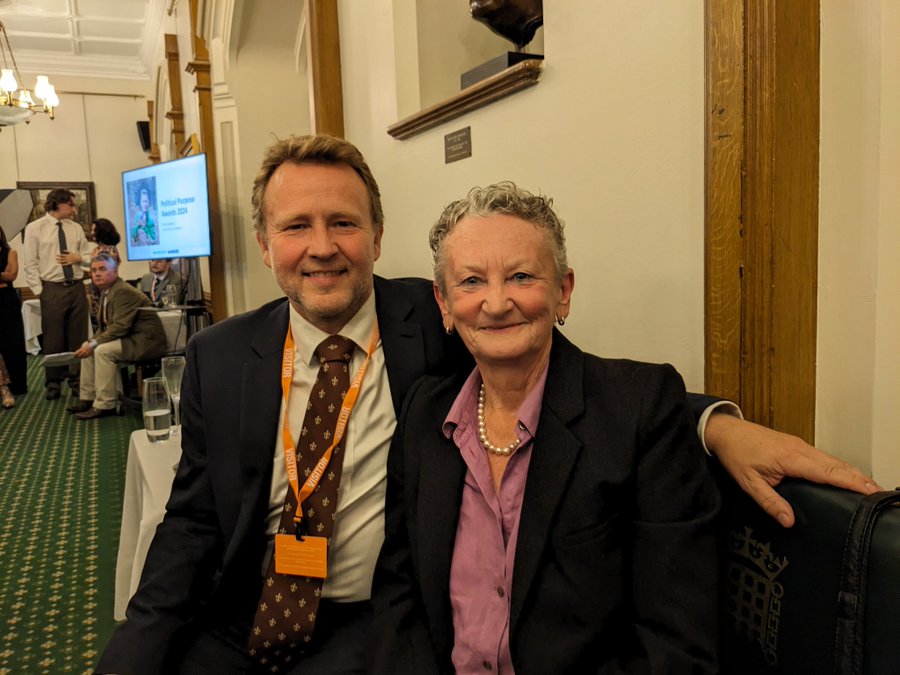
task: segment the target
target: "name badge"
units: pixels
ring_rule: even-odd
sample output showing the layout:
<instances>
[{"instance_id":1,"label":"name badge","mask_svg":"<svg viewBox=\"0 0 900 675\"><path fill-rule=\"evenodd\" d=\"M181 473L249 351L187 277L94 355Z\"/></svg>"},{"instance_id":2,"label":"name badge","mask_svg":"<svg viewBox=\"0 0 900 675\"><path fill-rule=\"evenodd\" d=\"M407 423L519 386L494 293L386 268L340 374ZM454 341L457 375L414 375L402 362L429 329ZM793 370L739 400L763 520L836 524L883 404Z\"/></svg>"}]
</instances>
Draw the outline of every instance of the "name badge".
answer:
<instances>
[{"instance_id":1,"label":"name badge","mask_svg":"<svg viewBox=\"0 0 900 675\"><path fill-rule=\"evenodd\" d=\"M277 534L275 538L275 570L278 574L319 578L325 579L327 575L327 541L326 537L307 536L301 541L292 534Z\"/></svg>"}]
</instances>

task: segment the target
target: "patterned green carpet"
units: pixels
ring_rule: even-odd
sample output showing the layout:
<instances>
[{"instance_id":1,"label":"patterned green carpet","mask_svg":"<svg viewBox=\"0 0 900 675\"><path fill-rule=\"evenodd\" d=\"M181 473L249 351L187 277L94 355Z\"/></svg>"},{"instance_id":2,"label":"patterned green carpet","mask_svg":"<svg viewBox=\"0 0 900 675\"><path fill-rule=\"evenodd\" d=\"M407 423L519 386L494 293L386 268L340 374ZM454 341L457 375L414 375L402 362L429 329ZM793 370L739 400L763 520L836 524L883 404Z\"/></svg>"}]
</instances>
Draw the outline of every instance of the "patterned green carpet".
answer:
<instances>
[{"instance_id":1,"label":"patterned green carpet","mask_svg":"<svg viewBox=\"0 0 900 675\"><path fill-rule=\"evenodd\" d=\"M143 425L138 411L130 410L123 416L80 422L64 410L72 402L64 385L61 400L45 401L40 357L28 357L29 391L12 410L0 410L0 615L0 674L89 673L114 628L113 611L115 567L129 434Z\"/></svg>"}]
</instances>

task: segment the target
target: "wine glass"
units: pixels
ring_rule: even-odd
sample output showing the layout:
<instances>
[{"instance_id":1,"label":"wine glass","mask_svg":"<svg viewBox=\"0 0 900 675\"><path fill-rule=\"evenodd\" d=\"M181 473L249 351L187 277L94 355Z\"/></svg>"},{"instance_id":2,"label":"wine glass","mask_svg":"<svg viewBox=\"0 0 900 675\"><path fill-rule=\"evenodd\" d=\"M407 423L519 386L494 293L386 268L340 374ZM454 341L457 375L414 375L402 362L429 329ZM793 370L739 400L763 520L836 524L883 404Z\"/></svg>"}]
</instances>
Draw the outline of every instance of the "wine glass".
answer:
<instances>
[{"instance_id":1,"label":"wine glass","mask_svg":"<svg viewBox=\"0 0 900 675\"><path fill-rule=\"evenodd\" d=\"M170 435L170 403L165 381L162 377L152 377L144 379L143 383L142 406L145 428L149 441L156 443L167 441Z\"/></svg>"},{"instance_id":2,"label":"wine glass","mask_svg":"<svg viewBox=\"0 0 900 675\"><path fill-rule=\"evenodd\" d=\"M165 383L175 411L175 423L171 434L176 436L180 434L180 393L183 373L185 366L185 360L184 356L172 356L162 358L162 372Z\"/></svg>"}]
</instances>

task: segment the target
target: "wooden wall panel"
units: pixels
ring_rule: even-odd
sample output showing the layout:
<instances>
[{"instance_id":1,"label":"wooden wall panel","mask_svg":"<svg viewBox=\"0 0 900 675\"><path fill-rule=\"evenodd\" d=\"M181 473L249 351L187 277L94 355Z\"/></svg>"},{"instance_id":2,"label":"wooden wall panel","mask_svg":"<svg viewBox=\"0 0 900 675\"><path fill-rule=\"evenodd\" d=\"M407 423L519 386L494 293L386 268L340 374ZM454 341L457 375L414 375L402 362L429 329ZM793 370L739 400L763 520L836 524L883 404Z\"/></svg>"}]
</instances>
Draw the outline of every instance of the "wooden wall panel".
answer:
<instances>
[{"instance_id":1,"label":"wooden wall panel","mask_svg":"<svg viewBox=\"0 0 900 675\"><path fill-rule=\"evenodd\" d=\"M707 390L738 402L749 419L814 441L819 127L819 2L792 3L773 0L707 0L706 7L706 368Z\"/></svg>"},{"instance_id":2,"label":"wooden wall panel","mask_svg":"<svg viewBox=\"0 0 900 675\"><path fill-rule=\"evenodd\" d=\"M339 26L338 21L337 0L308 0L309 34L311 56L310 63L310 77L312 78L313 106L313 133L324 133L343 138L344 133L342 86Z\"/></svg>"},{"instance_id":3,"label":"wooden wall panel","mask_svg":"<svg viewBox=\"0 0 900 675\"><path fill-rule=\"evenodd\" d=\"M742 4L737 2L707 2L705 35L706 67L705 163L708 178L705 193L706 235L705 248L705 287L706 291L705 322L705 391L737 402L741 397L741 352L742 244L741 235L743 139L744 68L743 49L744 25Z\"/></svg>"},{"instance_id":4,"label":"wooden wall panel","mask_svg":"<svg viewBox=\"0 0 900 675\"><path fill-rule=\"evenodd\" d=\"M212 236L212 254L209 259L211 303L211 311L214 321L221 321L227 317L227 295L225 275L225 266L221 210L218 189L217 166L217 153L214 130L211 77L209 56L205 40L197 33L197 20L198 4L197 0L190 0L193 57L186 68L187 72L196 76L195 92L198 99L201 145L203 150L207 155L207 170L210 211L210 225Z\"/></svg>"}]
</instances>

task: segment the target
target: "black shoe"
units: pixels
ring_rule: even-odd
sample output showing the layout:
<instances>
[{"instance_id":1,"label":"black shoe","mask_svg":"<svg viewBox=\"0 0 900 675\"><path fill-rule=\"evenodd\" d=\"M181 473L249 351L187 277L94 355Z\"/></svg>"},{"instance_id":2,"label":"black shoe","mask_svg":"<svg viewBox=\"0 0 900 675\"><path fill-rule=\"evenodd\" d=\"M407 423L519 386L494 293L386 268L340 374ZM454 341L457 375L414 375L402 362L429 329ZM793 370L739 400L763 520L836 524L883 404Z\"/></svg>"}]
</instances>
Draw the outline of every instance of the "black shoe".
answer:
<instances>
[{"instance_id":1,"label":"black shoe","mask_svg":"<svg viewBox=\"0 0 900 675\"><path fill-rule=\"evenodd\" d=\"M105 409L100 409L92 407L84 412L75 413L75 417L80 420L98 419L104 417L117 415L115 408Z\"/></svg>"},{"instance_id":2,"label":"black shoe","mask_svg":"<svg viewBox=\"0 0 900 675\"><path fill-rule=\"evenodd\" d=\"M45 395L46 400L55 400L59 399L61 395L60 389L57 385L56 387L47 387L46 392L46 397Z\"/></svg>"},{"instance_id":3,"label":"black shoe","mask_svg":"<svg viewBox=\"0 0 900 675\"><path fill-rule=\"evenodd\" d=\"M80 413L85 412L91 409L93 405L93 401L89 400L79 400L77 403L66 408L66 411L70 413Z\"/></svg>"}]
</instances>

